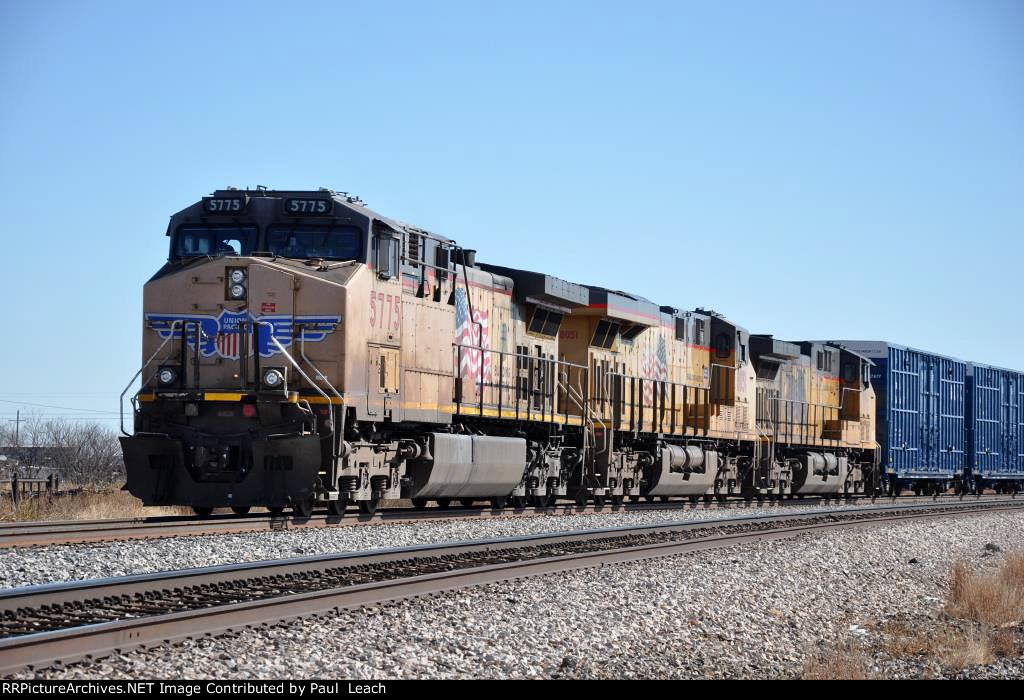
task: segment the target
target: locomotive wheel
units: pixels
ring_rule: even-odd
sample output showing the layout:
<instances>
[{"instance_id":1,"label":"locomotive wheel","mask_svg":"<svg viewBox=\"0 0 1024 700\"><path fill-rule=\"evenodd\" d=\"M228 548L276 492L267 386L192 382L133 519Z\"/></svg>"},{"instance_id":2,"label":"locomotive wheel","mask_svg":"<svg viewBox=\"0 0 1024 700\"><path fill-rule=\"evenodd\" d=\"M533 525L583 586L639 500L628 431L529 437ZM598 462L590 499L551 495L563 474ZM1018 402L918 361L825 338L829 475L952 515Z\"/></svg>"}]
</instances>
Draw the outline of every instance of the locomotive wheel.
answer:
<instances>
[{"instance_id":1,"label":"locomotive wheel","mask_svg":"<svg viewBox=\"0 0 1024 700\"><path fill-rule=\"evenodd\" d=\"M379 499L371 499L367 500L362 500L358 502L359 510L361 514L368 515L372 515L376 511L379 504Z\"/></svg>"},{"instance_id":2,"label":"locomotive wheel","mask_svg":"<svg viewBox=\"0 0 1024 700\"><path fill-rule=\"evenodd\" d=\"M450 506L451 500L450 498L443 498L436 500L438 507L442 509L446 509Z\"/></svg>"},{"instance_id":3,"label":"locomotive wheel","mask_svg":"<svg viewBox=\"0 0 1024 700\"><path fill-rule=\"evenodd\" d=\"M250 506L232 506L231 509L235 514L240 515L244 515L248 514L250 510Z\"/></svg>"},{"instance_id":4,"label":"locomotive wheel","mask_svg":"<svg viewBox=\"0 0 1024 700\"><path fill-rule=\"evenodd\" d=\"M193 510L195 514L201 517L207 517L211 515L214 509L212 506L193 506Z\"/></svg>"},{"instance_id":5,"label":"locomotive wheel","mask_svg":"<svg viewBox=\"0 0 1024 700\"><path fill-rule=\"evenodd\" d=\"M512 504L515 509L520 510L524 509L527 505L527 498L524 496L512 496Z\"/></svg>"},{"instance_id":6,"label":"locomotive wheel","mask_svg":"<svg viewBox=\"0 0 1024 700\"><path fill-rule=\"evenodd\" d=\"M426 508L427 503L427 499L423 498L415 498L411 499L413 507L418 510L422 510Z\"/></svg>"},{"instance_id":7,"label":"locomotive wheel","mask_svg":"<svg viewBox=\"0 0 1024 700\"><path fill-rule=\"evenodd\" d=\"M314 507L314 500L312 496L294 502L292 507L294 515L301 518L308 518L312 515Z\"/></svg>"},{"instance_id":8,"label":"locomotive wheel","mask_svg":"<svg viewBox=\"0 0 1024 700\"><path fill-rule=\"evenodd\" d=\"M280 515L284 510L284 506L268 506L267 508L268 512L272 515Z\"/></svg>"},{"instance_id":9,"label":"locomotive wheel","mask_svg":"<svg viewBox=\"0 0 1024 700\"><path fill-rule=\"evenodd\" d=\"M494 497L490 499L490 503L492 507L492 509L500 511L504 509L506 505L507 501L507 497L502 496L500 497Z\"/></svg>"},{"instance_id":10,"label":"locomotive wheel","mask_svg":"<svg viewBox=\"0 0 1024 700\"><path fill-rule=\"evenodd\" d=\"M345 497L334 500L328 502L328 512L330 516L342 517L346 513L349 498Z\"/></svg>"}]
</instances>

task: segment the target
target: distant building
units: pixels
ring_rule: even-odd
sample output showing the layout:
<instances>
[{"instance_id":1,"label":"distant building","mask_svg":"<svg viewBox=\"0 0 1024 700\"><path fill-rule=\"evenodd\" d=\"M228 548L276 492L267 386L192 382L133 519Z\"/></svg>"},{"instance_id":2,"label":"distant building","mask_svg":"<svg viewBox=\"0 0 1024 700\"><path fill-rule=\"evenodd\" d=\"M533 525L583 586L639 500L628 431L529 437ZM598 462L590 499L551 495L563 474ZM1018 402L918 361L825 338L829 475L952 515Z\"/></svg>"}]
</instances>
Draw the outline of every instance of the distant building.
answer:
<instances>
[{"instance_id":1,"label":"distant building","mask_svg":"<svg viewBox=\"0 0 1024 700\"><path fill-rule=\"evenodd\" d=\"M22 476L30 477L41 471L54 470L56 448L47 446L29 446L15 447L0 447L0 476L7 479L15 472Z\"/></svg>"}]
</instances>

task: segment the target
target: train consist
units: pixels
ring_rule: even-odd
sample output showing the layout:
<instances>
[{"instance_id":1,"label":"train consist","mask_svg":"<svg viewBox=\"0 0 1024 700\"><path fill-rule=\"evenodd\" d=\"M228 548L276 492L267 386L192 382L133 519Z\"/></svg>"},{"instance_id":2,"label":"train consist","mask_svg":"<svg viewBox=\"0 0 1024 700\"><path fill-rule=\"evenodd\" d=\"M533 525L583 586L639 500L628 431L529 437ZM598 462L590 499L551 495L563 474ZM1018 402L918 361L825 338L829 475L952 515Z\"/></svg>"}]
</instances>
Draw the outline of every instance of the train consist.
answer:
<instances>
[{"instance_id":1,"label":"train consist","mask_svg":"<svg viewBox=\"0 0 1024 700\"><path fill-rule=\"evenodd\" d=\"M702 309L684 311L610 288L569 282L547 274L476 262L476 252L430 232L381 216L344 192L220 189L170 218L170 259L144 287L142 388L134 397L134 432L122 438L128 489L147 505L190 505L201 515L221 506L243 513L255 505L307 515L320 503L339 516L351 504L372 513L382 499L409 498L418 507L488 500L494 506L687 497L691 499L778 498L817 494L844 496L913 489L1020 487L1023 470L1020 374L952 362L953 374L933 356L883 344L825 341L788 342L752 333L720 314ZM959 423L947 419L961 406Z\"/></svg>"}]
</instances>

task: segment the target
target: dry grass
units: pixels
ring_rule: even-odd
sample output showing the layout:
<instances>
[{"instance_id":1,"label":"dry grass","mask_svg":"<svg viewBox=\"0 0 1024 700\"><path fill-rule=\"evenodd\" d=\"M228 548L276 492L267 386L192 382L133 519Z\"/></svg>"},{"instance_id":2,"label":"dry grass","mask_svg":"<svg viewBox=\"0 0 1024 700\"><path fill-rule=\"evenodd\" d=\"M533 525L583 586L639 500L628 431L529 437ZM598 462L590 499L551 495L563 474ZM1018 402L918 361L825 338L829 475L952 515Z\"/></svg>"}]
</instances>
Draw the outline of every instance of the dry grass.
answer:
<instances>
[{"instance_id":1,"label":"dry grass","mask_svg":"<svg viewBox=\"0 0 1024 700\"><path fill-rule=\"evenodd\" d=\"M988 625L997 626L1021 622L1024 618L1024 552L1013 552L1006 555L998 570L988 573L973 573L964 562L957 562L952 566L950 590L945 607L946 613L952 617L976 621Z\"/></svg>"},{"instance_id":2,"label":"dry grass","mask_svg":"<svg viewBox=\"0 0 1024 700\"><path fill-rule=\"evenodd\" d=\"M936 623L915 624L915 619L891 620L877 627L876 648L890 658L918 657L939 662L943 668L958 669L993 663L997 657L1017 656L1024 651L1024 640L1019 632L1024 628L1024 552L1011 552L1004 556L997 570L976 572L963 562L956 562L951 566L949 587L944 608L946 617ZM871 661L864 651L849 644L836 651L820 652L805 662L803 677L809 679L862 679L871 677Z\"/></svg>"},{"instance_id":3,"label":"dry grass","mask_svg":"<svg viewBox=\"0 0 1024 700\"><path fill-rule=\"evenodd\" d=\"M904 621L893 621L881 627L881 638L880 647L890 656L896 658L929 654L934 650L935 638L931 637Z\"/></svg>"},{"instance_id":4,"label":"dry grass","mask_svg":"<svg viewBox=\"0 0 1024 700\"><path fill-rule=\"evenodd\" d=\"M905 621L895 621L882 626L880 648L893 658L917 656L935 657L944 667L961 668L992 663L997 656L1015 656L1022 650L1017 629L1024 620L1024 552L1014 552L1006 555L997 571L975 572L964 562L953 563L950 573L950 585L945 604L945 612L951 619L939 630L922 631Z\"/></svg>"},{"instance_id":5,"label":"dry grass","mask_svg":"<svg viewBox=\"0 0 1024 700\"><path fill-rule=\"evenodd\" d=\"M937 638L933 655L946 667L962 669L971 666L988 664L995 660L989 636L983 631L948 631Z\"/></svg>"},{"instance_id":6,"label":"dry grass","mask_svg":"<svg viewBox=\"0 0 1024 700\"><path fill-rule=\"evenodd\" d=\"M805 661L802 678L806 680L867 680L872 678L870 659L864 651L849 644L839 649L826 652L820 652L810 657Z\"/></svg>"},{"instance_id":7,"label":"dry grass","mask_svg":"<svg viewBox=\"0 0 1024 700\"><path fill-rule=\"evenodd\" d=\"M144 507L139 500L127 492L118 490L105 490L101 491L85 491L75 494L57 497L51 500L44 497L20 499L16 509L8 498L0 499L0 521L69 520L109 519L191 514L191 508L171 507Z\"/></svg>"},{"instance_id":8,"label":"dry grass","mask_svg":"<svg viewBox=\"0 0 1024 700\"><path fill-rule=\"evenodd\" d=\"M957 668L990 663L993 659L993 647L987 635L983 631L948 628L937 633L933 630L927 632L912 627L907 622L894 622L883 627L879 647L892 658L899 658L919 656L936 658L944 666Z\"/></svg>"}]
</instances>

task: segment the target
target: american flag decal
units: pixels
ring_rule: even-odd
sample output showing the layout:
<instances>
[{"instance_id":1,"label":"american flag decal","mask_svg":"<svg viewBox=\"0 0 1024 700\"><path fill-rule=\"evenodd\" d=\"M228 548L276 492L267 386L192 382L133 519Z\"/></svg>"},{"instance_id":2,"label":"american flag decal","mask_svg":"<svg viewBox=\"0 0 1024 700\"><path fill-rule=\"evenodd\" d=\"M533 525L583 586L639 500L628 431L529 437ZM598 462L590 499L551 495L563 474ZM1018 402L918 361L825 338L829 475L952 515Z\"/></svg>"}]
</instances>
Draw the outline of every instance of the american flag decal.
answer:
<instances>
[{"instance_id":1,"label":"american flag decal","mask_svg":"<svg viewBox=\"0 0 1024 700\"><path fill-rule=\"evenodd\" d=\"M218 354L225 358L238 359L239 355L239 345L240 333L236 331L232 333L219 333L216 337L216 346Z\"/></svg>"},{"instance_id":2,"label":"american flag decal","mask_svg":"<svg viewBox=\"0 0 1024 700\"><path fill-rule=\"evenodd\" d=\"M471 380L481 385L490 375L490 354L474 348L489 348L488 312L475 309L471 320L466 290L458 287L455 292L456 317L455 322L455 343L459 346L470 346L459 348L460 364L460 373L462 378Z\"/></svg>"},{"instance_id":3,"label":"american flag decal","mask_svg":"<svg viewBox=\"0 0 1024 700\"><path fill-rule=\"evenodd\" d=\"M642 362L641 370L643 378L661 381L666 381L668 377L668 366L667 349L664 337L659 335L657 341L657 350L648 349ZM644 385L644 403L649 405L653 404L654 394L654 382L648 380Z\"/></svg>"}]
</instances>

